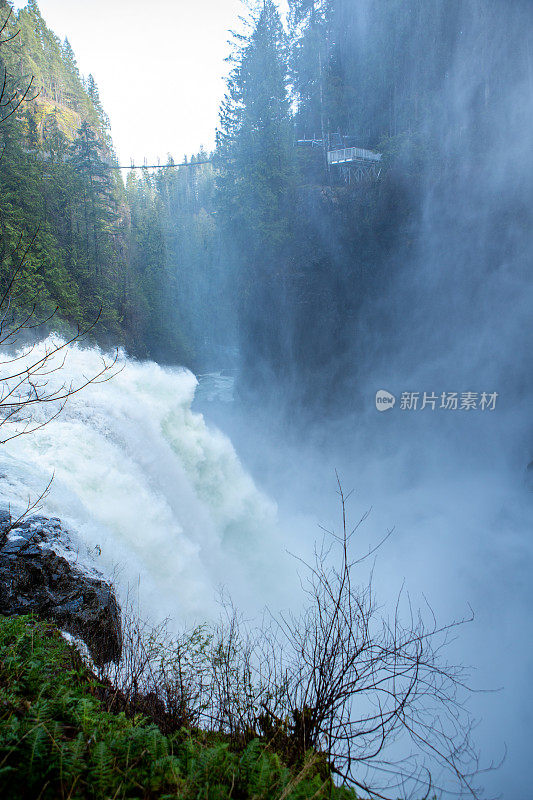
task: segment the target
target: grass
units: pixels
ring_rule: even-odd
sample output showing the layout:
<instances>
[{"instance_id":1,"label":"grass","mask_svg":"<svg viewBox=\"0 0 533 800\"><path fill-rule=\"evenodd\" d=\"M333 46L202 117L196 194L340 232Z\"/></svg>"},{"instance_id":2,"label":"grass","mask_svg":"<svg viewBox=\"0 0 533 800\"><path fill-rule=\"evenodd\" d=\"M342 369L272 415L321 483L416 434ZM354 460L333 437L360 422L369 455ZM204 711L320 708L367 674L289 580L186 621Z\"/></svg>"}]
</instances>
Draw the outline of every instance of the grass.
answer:
<instances>
[{"instance_id":1,"label":"grass","mask_svg":"<svg viewBox=\"0 0 533 800\"><path fill-rule=\"evenodd\" d=\"M33 800L80 800L87 797L96 800L147 798L191 800L330 800L357 800L352 790L334 786L329 778L325 780L316 756L311 752L299 772L292 771L257 739L238 752L222 737L191 730L180 730L166 736L145 718L106 711L98 698L99 688L95 677L88 672L75 649L65 642L55 626L29 617L0 617L0 796L15 800L26 798Z\"/></svg>"}]
</instances>

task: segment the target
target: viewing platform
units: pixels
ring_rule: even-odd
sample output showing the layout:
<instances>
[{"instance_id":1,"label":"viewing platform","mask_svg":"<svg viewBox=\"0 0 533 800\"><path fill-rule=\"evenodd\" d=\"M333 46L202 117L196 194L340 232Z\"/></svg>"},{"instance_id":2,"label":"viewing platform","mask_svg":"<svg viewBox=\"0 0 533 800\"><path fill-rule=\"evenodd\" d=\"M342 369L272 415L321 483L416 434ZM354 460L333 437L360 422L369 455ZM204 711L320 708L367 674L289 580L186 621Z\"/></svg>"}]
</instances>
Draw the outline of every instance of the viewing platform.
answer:
<instances>
[{"instance_id":1,"label":"viewing platform","mask_svg":"<svg viewBox=\"0 0 533 800\"><path fill-rule=\"evenodd\" d=\"M369 178L377 179L381 176L381 168L382 154L377 152L362 148L354 147L347 147L328 151L327 156L328 165L331 167L339 167L345 180L349 184L356 183Z\"/></svg>"},{"instance_id":2,"label":"viewing platform","mask_svg":"<svg viewBox=\"0 0 533 800\"><path fill-rule=\"evenodd\" d=\"M319 148L325 151L328 168L338 168L342 176L347 183L358 182L364 179L378 179L382 171L382 154L378 152L364 148L353 146L346 146L350 137L337 134L327 136L326 144L322 138L317 137L297 139L295 143L295 147L304 147Z\"/></svg>"},{"instance_id":3,"label":"viewing platform","mask_svg":"<svg viewBox=\"0 0 533 800\"><path fill-rule=\"evenodd\" d=\"M348 147L329 151L327 157L329 165L350 164L354 164L358 163L365 164L374 164L381 162L383 154L362 148L354 147Z\"/></svg>"}]
</instances>

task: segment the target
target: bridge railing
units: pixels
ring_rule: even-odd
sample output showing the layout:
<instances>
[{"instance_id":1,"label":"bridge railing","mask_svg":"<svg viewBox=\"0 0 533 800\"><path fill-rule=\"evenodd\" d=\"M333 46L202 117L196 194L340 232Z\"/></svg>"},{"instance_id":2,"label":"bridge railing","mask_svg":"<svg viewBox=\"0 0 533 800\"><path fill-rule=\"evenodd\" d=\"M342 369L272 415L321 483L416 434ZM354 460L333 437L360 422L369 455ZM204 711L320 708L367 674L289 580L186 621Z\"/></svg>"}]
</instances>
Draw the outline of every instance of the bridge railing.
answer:
<instances>
[{"instance_id":1,"label":"bridge railing","mask_svg":"<svg viewBox=\"0 0 533 800\"><path fill-rule=\"evenodd\" d=\"M333 165L354 162L369 162L374 163L382 161L382 154L362 148L351 147L330 151L328 153L328 164Z\"/></svg>"}]
</instances>

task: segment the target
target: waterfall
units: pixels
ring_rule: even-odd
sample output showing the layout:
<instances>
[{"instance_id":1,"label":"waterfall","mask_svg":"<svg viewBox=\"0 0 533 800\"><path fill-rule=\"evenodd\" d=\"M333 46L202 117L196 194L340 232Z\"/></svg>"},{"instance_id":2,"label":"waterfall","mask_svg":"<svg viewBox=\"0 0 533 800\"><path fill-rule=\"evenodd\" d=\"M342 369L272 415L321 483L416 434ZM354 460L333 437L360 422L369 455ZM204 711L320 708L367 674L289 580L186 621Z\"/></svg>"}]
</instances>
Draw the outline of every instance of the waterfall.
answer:
<instances>
[{"instance_id":1,"label":"waterfall","mask_svg":"<svg viewBox=\"0 0 533 800\"><path fill-rule=\"evenodd\" d=\"M267 598L271 584L279 591L279 563L275 504L260 492L241 464L228 437L207 426L203 416L190 409L198 382L188 369L162 367L152 362L138 363L121 354L114 375L109 381L93 383L71 397L57 418L50 419L57 408L35 405L34 422L50 421L35 432L9 440L0 451L0 494L17 514L37 499L53 475L50 491L39 504L40 513L58 516L78 534L81 544L94 552L97 566L116 583L120 596L133 591L139 597L142 613L157 619L169 616L180 622L210 616L215 610L216 586L225 585L236 599L248 606L253 597ZM78 386L101 370L102 354L98 349L69 345L65 364L47 376L47 391L57 390L64 384ZM22 354L23 360L41 356L51 344L50 338Z\"/></svg>"}]
</instances>

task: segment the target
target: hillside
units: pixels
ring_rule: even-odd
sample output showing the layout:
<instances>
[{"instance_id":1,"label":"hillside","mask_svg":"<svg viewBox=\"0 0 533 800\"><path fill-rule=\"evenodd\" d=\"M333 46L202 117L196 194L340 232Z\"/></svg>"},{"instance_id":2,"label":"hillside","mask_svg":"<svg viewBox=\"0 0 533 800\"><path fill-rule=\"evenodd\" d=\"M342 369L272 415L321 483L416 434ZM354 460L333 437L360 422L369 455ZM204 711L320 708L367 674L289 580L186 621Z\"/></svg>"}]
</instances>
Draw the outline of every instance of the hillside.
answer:
<instances>
[{"instance_id":1,"label":"hillside","mask_svg":"<svg viewBox=\"0 0 533 800\"><path fill-rule=\"evenodd\" d=\"M47 26L34 0L16 14L6 0L0 0L0 18L5 25L0 51L0 66L7 74L0 121L0 146L2 150L2 168L0 172L0 285L7 286L14 271L24 262L18 275L14 302L21 311L35 307L43 320L56 310L54 328L75 325L89 327L99 320L91 333L104 344L124 344L133 355L162 357L163 345L167 359L190 364L190 352L173 317L177 289L167 264L163 242L148 268L134 259L138 235L146 242L146 229L139 232L131 214L120 172L112 168L116 163L107 115L102 107L94 78L81 76L69 40L62 42Z\"/></svg>"}]
</instances>

